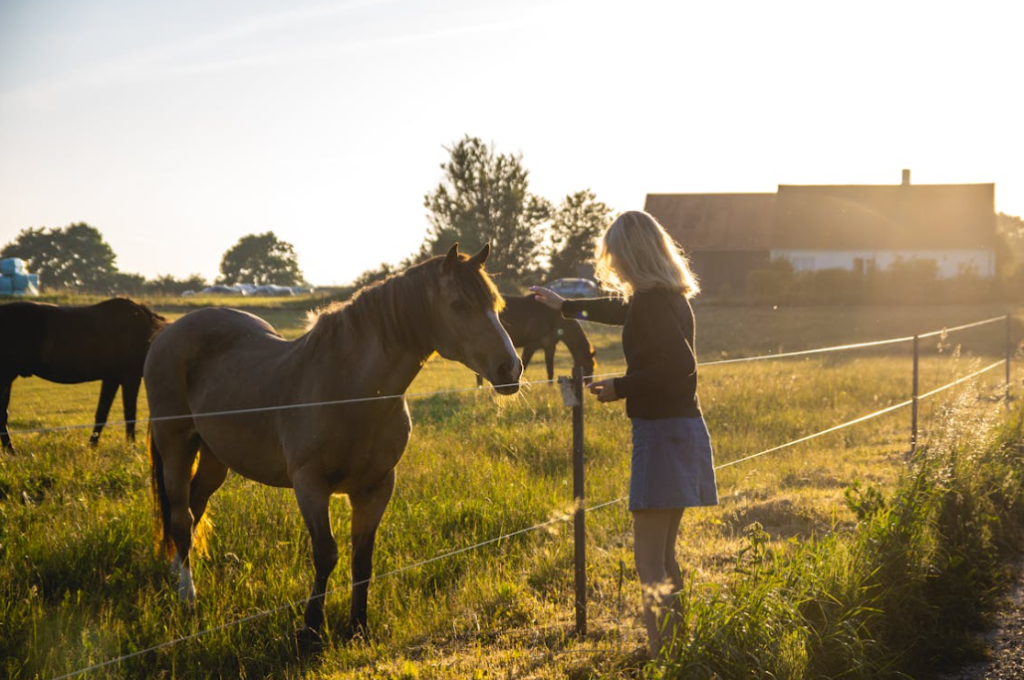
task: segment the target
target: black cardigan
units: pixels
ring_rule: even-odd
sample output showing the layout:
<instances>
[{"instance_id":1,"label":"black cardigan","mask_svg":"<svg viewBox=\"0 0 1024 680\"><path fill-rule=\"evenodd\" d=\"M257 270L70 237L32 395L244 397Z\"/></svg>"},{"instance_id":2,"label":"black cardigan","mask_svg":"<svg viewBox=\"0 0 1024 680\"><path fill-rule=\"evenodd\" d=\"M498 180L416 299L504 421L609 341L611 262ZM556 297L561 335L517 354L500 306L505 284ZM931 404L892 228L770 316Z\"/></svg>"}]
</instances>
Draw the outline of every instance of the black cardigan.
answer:
<instances>
[{"instance_id":1,"label":"black cardigan","mask_svg":"<svg viewBox=\"0 0 1024 680\"><path fill-rule=\"evenodd\" d=\"M567 300L563 303L562 313L565 317L623 326L622 343L627 365L627 376L614 379L614 387L618 397L625 398L627 415L632 418L653 419L676 417L701 417L697 394L697 364L695 350L695 323L692 309L687 299L678 293L662 289L635 292L629 302L614 298L602 298Z\"/></svg>"}]
</instances>

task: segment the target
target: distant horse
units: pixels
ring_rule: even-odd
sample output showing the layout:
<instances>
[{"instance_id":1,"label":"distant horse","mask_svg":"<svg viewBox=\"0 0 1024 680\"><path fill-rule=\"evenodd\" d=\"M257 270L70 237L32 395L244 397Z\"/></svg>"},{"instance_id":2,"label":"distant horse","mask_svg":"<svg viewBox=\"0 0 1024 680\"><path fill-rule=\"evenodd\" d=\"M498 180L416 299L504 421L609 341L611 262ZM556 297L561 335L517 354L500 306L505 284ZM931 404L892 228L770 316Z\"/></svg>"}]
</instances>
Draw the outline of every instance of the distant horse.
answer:
<instances>
[{"instance_id":1,"label":"distant horse","mask_svg":"<svg viewBox=\"0 0 1024 680\"><path fill-rule=\"evenodd\" d=\"M488 245L470 259L457 252L457 243L446 256L436 257L362 290L348 304L336 304L319 313L308 333L293 341L286 341L259 317L226 308L197 310L183 317L157 336L146 361L144 378L150 407L153 486L163 525L163 545L179 571L178 593L189 603L196 599L188 552L210 497L224 482L228 469L266 485L292 488L312 540L315 579L299 636L303 642L317 641L324 618L324 598L329 578L339 558L329 518L329 498L336 493L348 494L352 515L351 608L346 636L366 629L368 589L376 531L394 490L395 470L410 437L411 421L404 397L371 399L383 395L403 395L428 358L436 352L486 375L501 394L515 394L523 367L498 317L503 300L482 267L490 250ZM272 407L371 398L357 403L282 409ZM199 417L205 413L267 407L271 410Z\"/></svg>"},{"instance_id":2,"label":"distant horse","mask_svg":"<svg viewBox=\"0 0 1024 680\"><path fill-rule=\"evenodd\" d=\"M507 331L514 346L523 348L522 360L524 372L538 348L544 350L548 381L554 379L554 359L557 343L564 342L573 357L573 366L582 366L584 376L593 376L596 365L595 351L578 321L564 318L557 312L529 296L505 296L505 307L500 316L500 320ZM477 375L477 385L482 386L482 377Z\"/></svg>"},{"instance_id":3,"label":"distant horse","mask_svg":"<svg viewBox=\"0 0 1024 680\"><path fill-rule=\"evenodd\" d=\"M114 298L91 306L67 307L31 302L16 302L0 305L0 439L3 449L13 453L7 423L12 383L18 377L37 376L50 381L67 384L101 380L102 384L90 444L97 444L117 391L121 387L127 439L133 442L135 433L136 404L146 353L155 334L167 324L166 319L145 306L125 298Z\"/></svg>"}]
</instances>

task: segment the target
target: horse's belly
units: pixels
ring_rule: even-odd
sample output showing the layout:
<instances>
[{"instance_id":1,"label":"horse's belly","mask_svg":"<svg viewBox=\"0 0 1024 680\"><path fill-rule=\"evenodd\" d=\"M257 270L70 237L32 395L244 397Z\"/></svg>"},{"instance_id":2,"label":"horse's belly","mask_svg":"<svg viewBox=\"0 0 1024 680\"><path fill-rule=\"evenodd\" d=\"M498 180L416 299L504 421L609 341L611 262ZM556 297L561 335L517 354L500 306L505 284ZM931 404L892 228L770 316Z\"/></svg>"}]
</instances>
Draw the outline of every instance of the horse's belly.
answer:
<instances>
[{"instance_id":1,"label":"horse's belly","mask_svg":"<svg viewBox=\"0 0 1024 680\"><path fill-rule=\"evenodd\" d=\"M390 420L389 426L378 430L375 436L366 436L339 442L325 457L328 480L333 493L343 493L348 494L361 491L376 484L389 472L395 468L404 453L409 437L410 430L407 418Z\"/></svg>"},{"instance_id":2,"label":"horse's belly","mask_svg":"<svg viewBox=\"0 0 1024 680\"><path fill-rule=\"evenodd\" d=\"M289 476L287 463L273 437L268 433L263 432L258 423L239 422L228 424L231 419L242 420L253 416L240 415L196 420L196 429L206 449L233 471L247 478L270 486L290 488L292 484Z\"/></svg>"}]
</instances>

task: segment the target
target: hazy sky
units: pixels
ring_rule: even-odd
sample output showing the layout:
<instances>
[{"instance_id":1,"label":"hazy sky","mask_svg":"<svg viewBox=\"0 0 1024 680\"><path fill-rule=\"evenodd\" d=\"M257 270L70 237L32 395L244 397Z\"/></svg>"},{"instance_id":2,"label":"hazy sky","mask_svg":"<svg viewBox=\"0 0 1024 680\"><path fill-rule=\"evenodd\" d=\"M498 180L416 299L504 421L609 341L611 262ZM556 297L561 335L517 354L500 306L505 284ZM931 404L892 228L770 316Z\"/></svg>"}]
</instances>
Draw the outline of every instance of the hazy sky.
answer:
<instances>
[{"instance_id":1,"label":"hazy sky","mask_svg":"<svg viewBox=\"0 0 1024 680\"><path fill-rule=\"evenodd\" d=\"M915 183L996 182L996 210L1024 215L1024 119L1018 105L1023 62L1015 2L821 2L484 1L480 0L292 2L258 0L151 2L136 0L0 0L0 246L26 227L59 227L82 220L100 229L128 273L215 276L222 253L245 234L270 230L295 245L304 274L315 284L346 283L367 268L408 256L423 240L427 224L422 197L439 183L445 148L469 133L505 152L521 153L535 192L554 201L586 187L617 210L641 208L647 192L772 192L778 184L897 184L905 167Z\"/></svg>"}]
</instances>

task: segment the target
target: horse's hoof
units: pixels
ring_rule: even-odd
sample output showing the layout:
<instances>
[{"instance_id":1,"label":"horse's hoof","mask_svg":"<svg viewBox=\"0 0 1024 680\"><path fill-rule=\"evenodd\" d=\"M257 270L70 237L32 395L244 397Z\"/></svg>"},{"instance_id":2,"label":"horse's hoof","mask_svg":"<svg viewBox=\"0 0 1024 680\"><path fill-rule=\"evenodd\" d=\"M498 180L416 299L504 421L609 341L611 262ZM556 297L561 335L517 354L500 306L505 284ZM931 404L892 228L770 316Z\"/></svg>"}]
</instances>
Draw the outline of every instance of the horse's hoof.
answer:
<instances>
[{"instance_id":1,"label":"horse's hoof","mask_svg":"<svg viewBox=\"0 0 1024 680\"><path fill-rule=\"evenodd\" d=\"M362 641L365 642L369 640L369 633L365 625L356 625L348 624L342 632L342 637L344 641L349 643Z\"/></svg>"},{"instance_id":2,"label":"horse's hoof","mask_svg":"<svg viewBox=\"0 0 1024 680\"><path fill-rule=\"evenodd\" d=\"M324 640L318 631L308 627L303 627L295 632L295 640L297 647L300 652L316 652L322 650L324 646Z\"/></svg>"}]
</instances>

